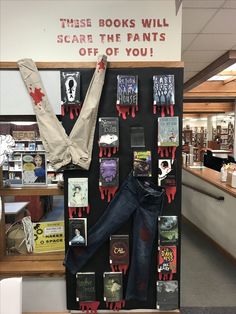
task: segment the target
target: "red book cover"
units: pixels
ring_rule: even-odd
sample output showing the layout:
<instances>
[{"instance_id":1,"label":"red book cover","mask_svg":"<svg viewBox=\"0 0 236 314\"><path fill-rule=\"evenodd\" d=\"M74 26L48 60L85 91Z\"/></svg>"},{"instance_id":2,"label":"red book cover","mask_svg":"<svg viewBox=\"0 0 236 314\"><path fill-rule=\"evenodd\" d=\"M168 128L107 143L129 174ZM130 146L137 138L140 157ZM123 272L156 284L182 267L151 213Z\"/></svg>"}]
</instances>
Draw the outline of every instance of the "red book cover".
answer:
<instances>
[{"instance_id":1,"label":"red book cover","mask_svg":"<svg viewBox=\"0 0 236 314\"><path fill-rule=\"evenodd\" d=\"M158 255L158 272L164 274L172 274L176 273L177 269L177 247L175 246L160 246L158 250L159 250Z\"/></svg>"}]
</instances>

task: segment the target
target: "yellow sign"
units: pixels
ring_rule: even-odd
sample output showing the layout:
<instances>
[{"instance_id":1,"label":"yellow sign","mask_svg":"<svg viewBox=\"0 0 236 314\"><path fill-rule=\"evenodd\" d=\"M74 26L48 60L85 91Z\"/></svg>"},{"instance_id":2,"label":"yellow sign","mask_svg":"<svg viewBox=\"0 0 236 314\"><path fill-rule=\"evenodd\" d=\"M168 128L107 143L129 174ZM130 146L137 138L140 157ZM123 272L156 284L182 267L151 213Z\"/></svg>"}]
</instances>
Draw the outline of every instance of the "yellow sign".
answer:
<instances>
[{"instance_id":1,"label":"yellow sign","mask_svg":"<svg viewBox=\"0 0 236 314\"><path fill-rule=\"evenodd\" d=\"M64 237L64 221L53 221L51 222L34 223L33 225L34 231L34 253L54 252L57 251L64 251L65 244Z\"/></svg>"}]
</instances>

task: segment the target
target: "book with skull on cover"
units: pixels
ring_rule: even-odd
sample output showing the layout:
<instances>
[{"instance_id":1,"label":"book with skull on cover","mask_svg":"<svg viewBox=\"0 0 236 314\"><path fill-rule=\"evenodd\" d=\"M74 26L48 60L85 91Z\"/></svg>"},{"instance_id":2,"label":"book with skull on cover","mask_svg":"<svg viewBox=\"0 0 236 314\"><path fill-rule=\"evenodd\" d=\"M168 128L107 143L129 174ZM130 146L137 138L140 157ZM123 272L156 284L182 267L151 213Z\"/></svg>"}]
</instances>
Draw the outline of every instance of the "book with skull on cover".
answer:
<instances>
[{"instance_id":1,"label":"book with skull on cover","mask_svg":"<svg viewBox=\"0 0 236 314\"><path fill-rule=\"evenodd\" d=\"M158 162L158 185L161 186L165 187L168 186L176 186L176 161L171 159L159 159Z\"/></svg>"},{"instance_id":2,"label":"book with skull on cover","mask_svg":"<svg viewBox=\"0 0 236 314\"><path fill-rule=\"evenodd\" d=\"M117 78L117 100L116 104L122 106L137 106L138 102L138 76L132 75L118 75Z\"/></svg>"},{"instance_id":3,"label":"book with skull on cover","mask_svg":"<svg viewBox=\"0 0 236 314\"><path fill-rule=\"evenodd\" d=\"M95 301L96 299L95 280L95 272L77 272L76 275L76 301Z\"/></svg>"},{"instance_id":4,"label":"book with skull on cover","mask_svg":"<svg viewBox=\"0 0 236 314\"><path fill-rule=\"evenodd\" d=\"M99 119L99 146L104 147L119 147L119 119L116 117L102 117L100 118Z\"/></svg>"},{"instance_id":5,"label":"book with skull on cover","mask_svg":"<svg viewBox=\"0 0 236 314\"><path fill-rule=\"evenodd\" d=\"M99 167L100 171L99 178L99 186L103 187L107 187L111 186L111 187L120 185L119 184L119 158L100 158L99 161L100 165Z\"/></svg>"}]
</instances>

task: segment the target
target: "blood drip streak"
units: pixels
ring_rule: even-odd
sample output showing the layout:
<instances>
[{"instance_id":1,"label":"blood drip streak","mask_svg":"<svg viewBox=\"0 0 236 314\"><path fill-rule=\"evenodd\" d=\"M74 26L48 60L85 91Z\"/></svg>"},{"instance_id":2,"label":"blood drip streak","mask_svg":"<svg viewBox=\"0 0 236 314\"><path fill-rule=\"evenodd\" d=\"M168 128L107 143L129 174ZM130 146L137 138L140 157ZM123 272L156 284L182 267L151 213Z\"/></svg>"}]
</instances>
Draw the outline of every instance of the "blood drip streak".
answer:
<instances>
[{"instance_id":1,"label":"blood drip streak","mask_svg":"<svg viewBox=\"0 0 236 314\"><path fill-rule=\"evenodd\" d=\"M119 114L119 116L123 116L121 117L125 120L128 118L125 116L130 114L130 108L131 110L131 115L133 119L135 116L135 111L138 111L138 105L134 106L128 106L116 105L117 110Z\"/></svg>"}]
</instances>

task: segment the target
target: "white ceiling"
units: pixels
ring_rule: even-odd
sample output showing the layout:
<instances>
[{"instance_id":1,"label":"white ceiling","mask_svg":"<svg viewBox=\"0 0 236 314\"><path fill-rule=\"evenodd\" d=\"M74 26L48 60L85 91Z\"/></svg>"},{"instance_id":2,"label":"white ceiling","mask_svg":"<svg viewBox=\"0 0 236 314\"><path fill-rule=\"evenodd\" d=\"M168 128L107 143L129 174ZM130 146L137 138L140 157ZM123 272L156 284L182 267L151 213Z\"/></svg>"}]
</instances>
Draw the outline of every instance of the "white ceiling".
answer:
<instances>
[{"instance_id":1,"label":"white ceiling","mask_svg":"<svg viewBox=\"0 0 236 314\"><path fill-rule=\"evenodd\" d=\"M184 83L192 77L207 66L212 62L229 50L236 50L236 0L183 0L183 11L182 46L182 61L184 61Z\"/></svg>"}]
</instances>

